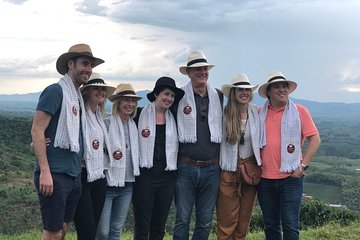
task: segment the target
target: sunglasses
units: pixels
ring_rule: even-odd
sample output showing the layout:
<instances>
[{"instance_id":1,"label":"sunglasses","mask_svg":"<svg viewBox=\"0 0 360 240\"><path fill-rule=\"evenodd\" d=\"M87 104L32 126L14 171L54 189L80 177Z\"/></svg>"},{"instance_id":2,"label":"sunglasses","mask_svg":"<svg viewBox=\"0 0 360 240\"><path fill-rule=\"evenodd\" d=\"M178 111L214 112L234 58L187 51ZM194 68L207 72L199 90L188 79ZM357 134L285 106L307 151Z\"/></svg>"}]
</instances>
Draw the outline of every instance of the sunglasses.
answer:
<instances>
[{"instance_id":1,"label":"sunglasses","mask_svg":"<svg viewBox=\"0 0 360 240\"><path fill-rule=\"evenodd\" d=\"M207 116L207 106L205 105L200 105L200 117L203 122L206 118Z\"/></svg>"},{"instance_id":2,"label":"sunglasses","mask_svg":"<svg viewBox=\"0 0 360 240\"><path fill-rule=\"evenodd\" d=\"M244 145L245 143L245 137L244 139L245 134L245 130L241 130L241 134L240 139L239 141L240 145Z\"/></svg>"}]
</instances>

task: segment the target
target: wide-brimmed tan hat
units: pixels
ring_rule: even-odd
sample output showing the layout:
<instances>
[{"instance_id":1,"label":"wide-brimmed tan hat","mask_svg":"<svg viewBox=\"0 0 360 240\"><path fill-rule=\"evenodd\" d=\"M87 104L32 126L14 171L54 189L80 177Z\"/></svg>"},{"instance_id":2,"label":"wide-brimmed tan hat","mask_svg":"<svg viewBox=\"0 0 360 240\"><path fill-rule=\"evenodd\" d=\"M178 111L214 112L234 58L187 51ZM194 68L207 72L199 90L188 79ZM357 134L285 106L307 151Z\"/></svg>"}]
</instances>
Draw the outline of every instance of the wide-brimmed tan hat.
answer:
<instances>
[{"instance_id":1,"label":"wide-brimmed tan hat","mask_svg":"<svg viewBox=\"0 0 360 240\"><path fill-rule=\"evenodd\" d=\"M175 97L174 102L175 104L179 102L184 95L185 92L180 88L176 87L176 85L175 80L169 77L165 76L161 77L156 81L153 91L147 94L147 97L150 102L152 102L155 100L155 96L154 93L156 93L160 88L163 89L167 88L171 90L175 93Z\"/></svg>"},{"instance_id":2,"label":"wide-brimmed tan hat","mask_svg":"<svg viewBox=\"0 0 360 240\"><path fill-rule=\"evenodd\" d=\"M203 52L201 51L194 51L190 53L187 60L187 64L188 65L179 67L179 70L182 74L187 75L187 71L185 70L189 67L190 68L201 67L205 66L208 67L208 71L209 70L215 66L212 64L207 63L207 60Z\"/></svg>"},{"instance_id":3,"label":"wide-brimmed tan hat","mask_svg":"<svg viewBox=\"0 0 360 240\"><path fill-rule=\"evenodd\" d=\"M115 87L107 85L104 81L100 74L93 72L92 73L87 83L86 83L80 87L80 89L81 93L85 89L89 87L106 87L106 96L107 98L113 94L115 90Z\"/></svg>"},{"instance_id":4,"label":"wide-brimmed tan hat","mask_svg":"<svg viewBox=\"0 0 360 240\"><path fill-rule=\"evenodd\" d=\"M116 99L122 97L130 97L135 98L138 100L142 99L142 97L138 96L135 91L134 89L130 83L122 83L117 86L115 91L112 96L111 95L108 99L112 102Z\"/></svg>"},{"instance_id":5,"label":"wide-brimmed tan hat","mask_svg":"<svg viewBox=\"0 0 360 240\"><path fill-rule=\"evenodd\" d=\"M259 85L250 85L250 82L246 74L242 73L238 74L236 74L232 79L230 84L224 84L221 89L222 89L223 94L227 97L229 96L231 88L238 88L251 89L251 91L255 91L258 86Z\"/></svg>"},{"instance_id":6,"label":"wide-brimmed tan hat","mask_svg":"<svg viewBox=\"0 0 360 240\"><path fill-rule=\"evenodd\" d=\"M77 57L84 56L92 58L94 60L93 67L95 67L100 64L104 63L104 60L101 59L93 56L90 46L86 44L77 44L72 46L71 46L67 53L62 54L57 60L56 65L57 71L61 74L63 75L67 73L68 69L68 68L67 64L70 59Z\"/></svg>"},{"instance_id":7,"label":"wide-brimmed tan hat","mask_svg":"<svg viewBox=\"0 0 360 240\"><path fill-rule=\"evenodd\" d=\"M266 83L265 83L259 87L258 92L260 96L264 98L268 98L267 93L267 89L269 85L274 83L281 82L287 82L289 86L289 94L294 91L297 87L297 83L291 80L286 79L284 75L281 72L277 71L275 72L273 72L268 75Z\"/></svg>"}]
</instances>

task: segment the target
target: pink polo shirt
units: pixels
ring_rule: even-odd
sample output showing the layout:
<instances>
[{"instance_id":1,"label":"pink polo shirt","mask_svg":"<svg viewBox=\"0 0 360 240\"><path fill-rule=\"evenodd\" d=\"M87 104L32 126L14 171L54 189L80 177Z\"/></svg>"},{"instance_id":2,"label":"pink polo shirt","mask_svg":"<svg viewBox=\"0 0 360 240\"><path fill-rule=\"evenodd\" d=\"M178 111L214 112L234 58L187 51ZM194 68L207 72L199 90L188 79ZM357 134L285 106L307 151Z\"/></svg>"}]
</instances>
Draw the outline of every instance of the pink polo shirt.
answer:
<instances>
[{"instance_id":1,"label":"pink polo shirt","mask_svg":"<svg viewBox=\"0 0 360 240\"><path fill-rule=\"evenodd\" d=\"M266 129L266 143L265 148L261 149L262 169L262 177L269 179L280 179L288 177L292 173L284 173L280 172L281 158L281 122L285 107L280 109L275 109L269 104L265 125ZM308 110L303 106L296 104L299 113L301 125L301 145L303 145L305 138L318 134L318 131ZM300 158L299 163L300 165ZM302 153L301 156L302 159Z\"/></svg>"}]
</instances>

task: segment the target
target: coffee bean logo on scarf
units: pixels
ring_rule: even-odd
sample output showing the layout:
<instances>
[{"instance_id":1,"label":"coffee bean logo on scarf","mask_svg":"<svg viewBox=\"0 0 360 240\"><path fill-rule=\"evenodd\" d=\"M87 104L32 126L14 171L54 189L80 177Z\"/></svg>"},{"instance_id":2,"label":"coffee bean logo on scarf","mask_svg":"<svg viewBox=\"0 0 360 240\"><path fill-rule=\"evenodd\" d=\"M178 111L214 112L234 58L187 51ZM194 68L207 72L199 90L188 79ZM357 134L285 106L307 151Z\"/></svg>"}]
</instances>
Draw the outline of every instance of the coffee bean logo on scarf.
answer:
<instances>
[{"instance_id":1,"label":"coffee bean logo on scarf","mask_svg":"<svg viewBox=\"0 0 360 240\"><path fill-rule=\"evenodd\" d=\"M120 160L121 159L123 155L121 151L120 150L116 150L115 152L114 150L113 157L115 160Z\"/></svg>"},{"instance_id":2,"label":"coffee bean logo on scarf","mask_svg":"<svg viewBox=\"0 0 360 240\"><path fill-rule=\"evenodd\" d=\"M191 106L187 105L188 106L185 106L183 110L184 114L188 115L189 114L193 111L192 110Z\"/></svg>"},{"instance_id":3,"label":"coffee bean logo on scarf","mask_svg":"<svg viewBox=\"0 0 360 240\"><path fill-rule=\"evenodd\" d=\"M100 145L98 140L94 139L92 143L92 145L93 149L97 150L99 148L99 144Z\"/></svg>"},{"instance_id":4,"label":"coffee bean logo on scarf","mask_svg":"<svg viewBox=\"0 0 360 240\"><path fill-rule=\"evenodd\" d=\"M141 133L142 137L146 138L150 136L150 130L148 129L143 129Z\"/></svg>"},{"instance_id":5,"label":"coffee bean logo on scarf","mask_svg":"<svg viewBox=\"0 0 360 240\"><path fill-rule=\"evenodd\" d=\"M77 115L77 110L76 106L73 106L72 108L72 112L76 117Z\"/></svg>"},{"instance_id":6,"label":"coffee bean logo on scarf","mask_svg":"<svg viewBox=\"0 0 360 240\"><path fill-rule=\"evenodd\" d=\"M289 144L287 147L288 154L289 153L293 153L295 150L295 146L293 144Z\"/></svg>"}]
</instances>

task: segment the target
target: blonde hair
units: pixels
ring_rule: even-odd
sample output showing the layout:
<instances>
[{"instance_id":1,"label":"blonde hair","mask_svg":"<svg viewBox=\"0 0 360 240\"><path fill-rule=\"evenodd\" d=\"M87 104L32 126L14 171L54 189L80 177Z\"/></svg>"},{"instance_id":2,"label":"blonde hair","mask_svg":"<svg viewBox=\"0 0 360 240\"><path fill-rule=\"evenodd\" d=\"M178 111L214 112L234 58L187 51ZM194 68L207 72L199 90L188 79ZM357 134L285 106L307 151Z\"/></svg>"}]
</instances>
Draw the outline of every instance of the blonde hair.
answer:
<instances>
[{"instance_id":1,"label":"blonde hair","mask_svg":"<svg viewBox=\"0 0 360 240\"><path fill-rule=\"evenodd\" d=\"M133 97L123 96L125 97L119 97L114 99L112 105L112 115L115 116L119 114L119 106L122 100L126 98L132 98L137 99ZM134 110L130 116L132 118L134 118L136 116L137 112L138 101L136 101Z\"/></svg>"},{"instance_id":2,"label":"blonde hair","mask_svg":"<svg viewBox=\"0 0 360 240\"><path fill-rule=\"evenodd\" d=\"M226 141L231 144L235 144L240 140L241 134L241 117L240 108L238 107L238 103L237 101L235 92L236 88L231 88L230 91L226 106L225 105L224 112L224 116L225 122L224 120L226 135L227 136ZM253 97L252 96L252 91L251 94L251 101Z\"/></svg>"},{"instance_id":3,"label":"blonde hair","mask_svg":"<svg viewBox=\"0 0 360 240\"><path fill-rule=\"evenodd\" d=\"M87 101L88 103L89 97L89 90L94 87L90 86L87 86L89 87L84 88L81 92L84 102L86 108L88 108ZM99 104L98 103L98 108L100 112L103 116L104 118L106 115L105 106L106 98L104 101Z\"/></svg>"}]
</instances>

